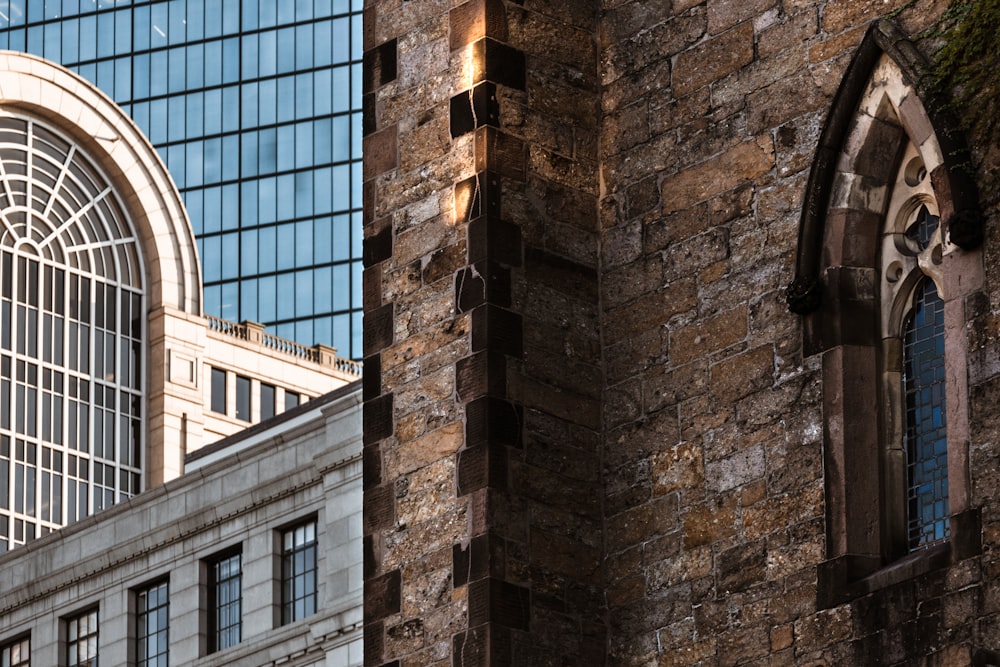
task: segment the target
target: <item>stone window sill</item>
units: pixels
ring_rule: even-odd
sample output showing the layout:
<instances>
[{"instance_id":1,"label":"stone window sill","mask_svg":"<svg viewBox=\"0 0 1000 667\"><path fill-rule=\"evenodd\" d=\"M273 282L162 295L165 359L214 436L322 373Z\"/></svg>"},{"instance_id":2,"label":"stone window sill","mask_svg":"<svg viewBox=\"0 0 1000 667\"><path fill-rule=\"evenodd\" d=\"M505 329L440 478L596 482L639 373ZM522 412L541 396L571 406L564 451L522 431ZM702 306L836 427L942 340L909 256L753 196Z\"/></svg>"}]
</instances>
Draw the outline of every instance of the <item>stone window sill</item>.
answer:
<instances>
[{"instance_id":1,"label":"stone window sill","mask_svg":"<svg viewBox=\"0 0 1000 667\"><path fill-rule=\"evenodd\" d=\"M914 579L929 572L952 566L962 560L980 554L982 549L979 511L974 509L952 516L952 537L949 541L911 553L895 561L883 565L877 557L849 554L830 559L818 565L817 608L827 609L906 581Z\"/></svg>"}]
</instances>

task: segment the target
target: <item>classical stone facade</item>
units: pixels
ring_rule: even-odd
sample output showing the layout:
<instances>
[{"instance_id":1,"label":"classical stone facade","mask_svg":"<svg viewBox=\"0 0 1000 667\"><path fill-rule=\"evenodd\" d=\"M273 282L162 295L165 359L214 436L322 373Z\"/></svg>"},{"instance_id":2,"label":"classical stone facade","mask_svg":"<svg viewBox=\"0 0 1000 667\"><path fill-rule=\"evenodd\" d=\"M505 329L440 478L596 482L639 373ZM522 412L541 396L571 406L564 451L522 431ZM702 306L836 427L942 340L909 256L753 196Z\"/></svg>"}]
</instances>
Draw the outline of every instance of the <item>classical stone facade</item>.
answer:
<instances>
[{"instance_id":1,"label":"classical stone facade","mask_svg":"<svg viewBox=\"0 0 1000 667\"><path fill-rule=\"evenodd\" d=\"M356 382L225 439L187 456L188 473L168 483L0 557L2 603L0 607L1 651L18 640L29 640L32 665L102 664L140 664L143 624L137 622L137 597L152 584L165 583L166 620L160 622L164 640L159 646L160 660L177 665L323 665L350 667L362 664L360 515L361 499L360 386ZM293 620L282 618L284 532L305 521L313 522L315 546L315 612ZM235 628L226 645L220 648L213 634L216 627L212 567L215 561L238 554L236 599ZM71 660L69 626L83 612L94 611L91 663Z\"/></svg>"},{"instance_id":2,"label":"classical stone facade","mask_svg":"<svg viewBox=\"0 0 1000 667\"><path fill-rule=\"evenodd\" d=\"M986 665L1000 662L1000 592L995 583L999 499L996 492L999 270L995 196L975 192L980 179L959 138L960 119L946 118L924 89L918 72L934 44L906 39L933 25L946 3L797 0L614 0L547 3L520 0L367 0L365 19L365 353L364 404L365 662L369 665ZM944 486L924 488L911 448L922 403L910 368L919 286L942 311L935 341L945 393L927 406L942 434L931 468L946 475Z\"/></svg>"},{"instance_id":3,"label":"classical stone facade","mask_svg":"<svg viewBox=\"0 0 1000 667\"><path fill-rule=\"evenodd\" d=\"M157 153L128 117L93 85L55 64L24 54L0 52L0 572L0 663L5 665L304 664L361 664L361 528L360 366L322 345L307 347L268 334L260 324L229 322L204 315L197 247L179 194Z\"/></svg>"},{"instance_id":4,"label":"classical stone facade","mask_svg":"<svg viewBox=\"0 0 1000 667\"><path fill-rule=\"evenodd\" d=\"M307 347L265 333L260 325L228 322L202 314L202 286L196 242L179 194L155 149L120 108L84 79L46 60L23 54L0 52L0 219L0 261L4 265L0 282L0 496L0 553L181 474L185 454L360 377L360 364L339 358L331 347Z\"/></svg>"}]
</instances>

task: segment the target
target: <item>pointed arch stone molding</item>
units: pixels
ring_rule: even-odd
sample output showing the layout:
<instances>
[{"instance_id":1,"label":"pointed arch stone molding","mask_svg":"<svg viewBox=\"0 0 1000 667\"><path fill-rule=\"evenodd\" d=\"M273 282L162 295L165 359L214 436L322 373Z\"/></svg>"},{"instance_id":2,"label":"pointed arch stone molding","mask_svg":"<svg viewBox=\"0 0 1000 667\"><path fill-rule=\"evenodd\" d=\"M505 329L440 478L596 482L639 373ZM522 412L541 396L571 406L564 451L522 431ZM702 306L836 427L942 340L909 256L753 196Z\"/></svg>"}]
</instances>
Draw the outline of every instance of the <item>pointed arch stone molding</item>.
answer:
<instances>
[{"instance_id":1,"label":"pointed arch stone molding","mask_svg":"<svg viewBox=\"0 0 1000 667\"><path fill-rule=\"evenodd\" d=\"M893 60L923 102L923 108L940 145L943 163L934 178L945 230L950 233L950 241L965 250L975 249L982 241L982 219L975 182L968 171L968 150L956 123L943 110L923 84L922 74L928 63L927 59L892 21L882 18L871 25L850 64L831 105L810 172L800 221L794 281L786 289L786 300L790 311L805 316L817 310L823 301L822 262L827 213L840 157L858 108L874 68L883 54Z\"/></svg>"},{"instance_id":2,"label":"pointed arch stone molding","mask_svg":"<svg viewBox=\"0 0 1000 667\"><path fill-rule=\"evenodd\" d=\"M873 23L849 66L826 121L809 178L801 219L795 281L786 294L790 310L803 315L803 355L821 358L822 370L826 520L826 559L818 568L818 605L826 608L947 566L982 550L978 508L972 506L970 490L966 302L983 285L982 228L975 185L969 172L964 142L919 79L927 61L890 21ZM939 537L915 543L908 532L910 516L903 385L905 317L911 311L915 289L925 278L934 281L943 304L943 359L946 382L947 516L937 518L949 527ZM917 218L940 220L919 243L910 236Z\"/></svg>"},{"instance_id":3,"label":"pointed arch stone molding","mask_svg":"<svg viewBox=\"0 0 1000 667\"><path fill-rule=\"evenodd\" d=\"M150 311L166 307L201 316L202 302L201 274L194 235L179 192L155 149L125 112L88 81L60 66L37 56L0 50L0 106L44 120L81 146L109 180L125 205L139 243L146 274L145 286Z\"/></svg>"}]
</instances>

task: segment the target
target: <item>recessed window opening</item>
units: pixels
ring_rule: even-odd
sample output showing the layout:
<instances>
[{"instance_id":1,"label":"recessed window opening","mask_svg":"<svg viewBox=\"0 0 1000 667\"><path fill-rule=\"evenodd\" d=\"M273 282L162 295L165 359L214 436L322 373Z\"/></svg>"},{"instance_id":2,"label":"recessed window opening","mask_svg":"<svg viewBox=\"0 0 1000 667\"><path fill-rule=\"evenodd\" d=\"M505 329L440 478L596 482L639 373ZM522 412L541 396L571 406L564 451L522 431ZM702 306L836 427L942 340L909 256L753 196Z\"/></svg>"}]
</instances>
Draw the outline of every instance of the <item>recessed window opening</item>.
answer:
<instances>
[{"instance_id":1,"label":"recessed window opening","mask_svg":"<svg viewBox=\"0 0 1000 667\"><path fill-rule=\"evenodd\" d=\"M98 640L99 636L98 617L98 610L95 608L69 619L66 623L67 637L67 661L70 667L98 667Z\"/></svg>"},{"instance_id":2,"label":"recessed window opening","mask_svg":"<svg viewBox=\"0 0 1000 667\"><path fill-rule=\"evenodd\" d=\"M211 368L211 411L222 414L226 414L227 410L226 391L226 371L218 368Z\"/></svg>"},{"instance_id":3,"label":"recessed window opening","mask_svg":"<svg viewBox=\"0 0 1000 667\"><path fill-rule=\"evenodd\" d=\"M251 379L237 374L236 379L236 418L246 421L251 421Z\"/></svg>"},{"instance_id":4,"label":"recessed window opening","mask_svg":"<svg viewBox=\"0 0 1000 667\"><path fill-rule=\"evenodd\" d=\"M169 598L168 583L164 581L138 591L136 595L136 638L137 642L136 653L138 667L164 667L168 664L169 642Z\"/></svg>"},{"instance_id":5,"label":"recessed window opening","mask_svg":"<svg viewBox=\"0 0 1000 667\"><path fill-rule=\"evenodd\" d=\"M242 556L239 551L215 558L208 563L209 575L209 652L219 651L237 645L241 640L242 616Z\"/></svg>"},{"instance_id":6,"label":"recessed window opening","mask_svg":"<svg viewBox=\"0 0 1000 667\"><path fill-rule=\"evenodd\" d=\"M316 612L317 584L317 554L316 521L311 520L285 531L282 536L282 625L299 620Z\"/></svg>"},{"instance_id":7,"label":"recessed window opening","mask_svg":"<svg viewBox=\"0 0 1000 667\"><path fill-rule=\"evenodd\" d=\"M904 364L903 380L906 400L906 447L908 487L907 496L907 522L908 542L911 550L923 547L945 540L950 534L948 490L945 365L944 360L944 305L932 280L925 277L917 287L914 307L906 324L903 350Z\"/></svg>"}]
</instances>

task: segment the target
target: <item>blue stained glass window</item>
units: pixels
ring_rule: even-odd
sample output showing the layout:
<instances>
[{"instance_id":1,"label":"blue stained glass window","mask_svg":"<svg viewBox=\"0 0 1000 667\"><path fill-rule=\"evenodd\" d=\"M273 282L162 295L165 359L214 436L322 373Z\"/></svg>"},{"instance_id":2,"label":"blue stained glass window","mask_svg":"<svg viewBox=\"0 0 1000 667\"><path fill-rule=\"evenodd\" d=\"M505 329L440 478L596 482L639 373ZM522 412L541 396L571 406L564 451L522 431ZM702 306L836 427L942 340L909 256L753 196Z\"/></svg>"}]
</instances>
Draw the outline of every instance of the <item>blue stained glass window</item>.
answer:
<instances>
[{"instance_id":1,"label":"blue stained glass window","mask_svg":"<svg viewBox=\"0 0 1000 667\"><path fill-rule=\"evenodd\" d=\"M910 548L915 549L942 541L949 536L949 516L944 353L944 305L932 280L925 278L916 291L915 304L905 327L904 348L904 387L906 399L906 442L908 485L908 537Z\"/></svg>"}]
</instances>

